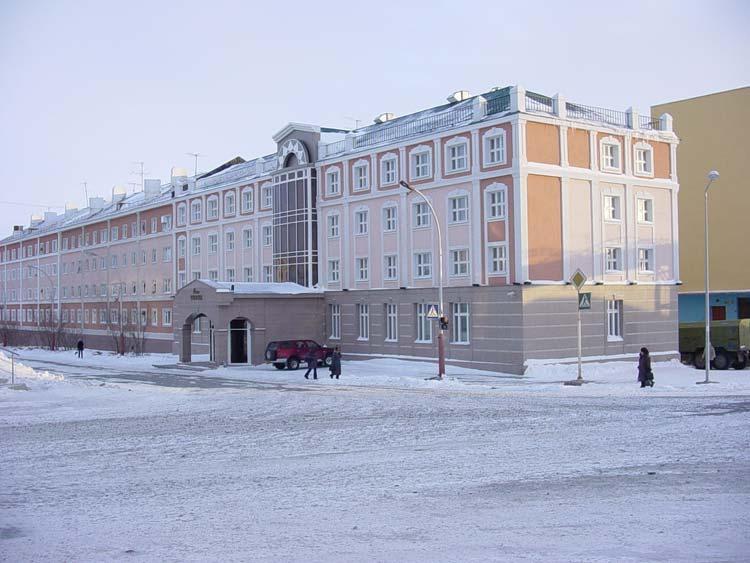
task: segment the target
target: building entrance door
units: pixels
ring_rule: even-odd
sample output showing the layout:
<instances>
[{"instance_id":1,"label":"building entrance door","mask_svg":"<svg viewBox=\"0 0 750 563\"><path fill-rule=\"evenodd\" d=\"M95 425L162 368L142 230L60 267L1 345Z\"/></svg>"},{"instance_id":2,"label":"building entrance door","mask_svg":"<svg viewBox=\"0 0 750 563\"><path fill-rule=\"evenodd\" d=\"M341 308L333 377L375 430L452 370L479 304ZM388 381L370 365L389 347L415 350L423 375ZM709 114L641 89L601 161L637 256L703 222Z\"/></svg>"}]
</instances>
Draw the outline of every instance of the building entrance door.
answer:
<instances>
[{"instance_id":1,"label":"building entrance door","mask_svg":"<svg viewBox=\"0 0 750 563\"><path fill-rule=\"evenodd\" d=\"M243 319L235 319L230 322L229 333L229 358L231 364L247 364L249 361L250 337L249 324L247 320Z\"/></svg>"}]
</instances>

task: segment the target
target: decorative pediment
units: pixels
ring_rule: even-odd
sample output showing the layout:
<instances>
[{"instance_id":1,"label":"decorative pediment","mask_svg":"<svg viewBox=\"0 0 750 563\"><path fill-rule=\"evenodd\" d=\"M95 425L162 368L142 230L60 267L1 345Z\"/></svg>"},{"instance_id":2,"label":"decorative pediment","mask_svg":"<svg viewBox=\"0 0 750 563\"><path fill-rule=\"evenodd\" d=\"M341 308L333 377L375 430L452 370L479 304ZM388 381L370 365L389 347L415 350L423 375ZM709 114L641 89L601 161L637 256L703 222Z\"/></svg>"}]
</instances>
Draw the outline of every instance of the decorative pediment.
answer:
<instances>
[{"instance_id":1,"label":"decorative pediment","mask_svg":"<svg viewBox=\"0 0 750 563\"><path fill-rule=\"evenodd\" d=\"M279 168L283 168L289 154L295 154L298 164L309 164L309 159L307 150L302 142L296 139L289 139L280 147L278 157Z\"/></svg>"}]
</instances>

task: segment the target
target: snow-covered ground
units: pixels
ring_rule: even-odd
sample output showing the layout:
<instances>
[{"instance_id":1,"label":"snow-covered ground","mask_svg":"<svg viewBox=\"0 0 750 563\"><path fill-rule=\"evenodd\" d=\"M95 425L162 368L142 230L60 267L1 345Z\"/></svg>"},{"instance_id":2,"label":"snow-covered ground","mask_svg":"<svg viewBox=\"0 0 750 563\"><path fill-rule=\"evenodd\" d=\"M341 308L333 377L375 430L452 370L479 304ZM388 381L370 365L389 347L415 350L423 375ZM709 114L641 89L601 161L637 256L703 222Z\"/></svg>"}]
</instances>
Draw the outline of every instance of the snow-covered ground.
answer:
<instances>
[{"instance_id":1,"label":"snow-covered ground","mask_svg":"<svg viewBox=\"0 0 750 563\"><path fill-rule=\"evenodd\" d=\"M126 558L145 561L246 560L323 561L613 561L745 561L750 550L750 418L750 370L712 372L716 385L694 385L704 374L676 363L655 363L656 387L639 389L633 361L584 365L584 387L565 387L562 381L575 378L576 366L532 365L524 377L449 367L447 381L425 380L435 373L435 364L386 359L344 362L342 380L331 380L321 368L318 381L303 380L302 373L263 367L192 371L152 366L176 364L174 356L121 357L88 353L79 361L72 352L20 350L15 379L30 391L0 386L0 560L102 561ZM8 357L0 354L0 378L10 378Z\"/></svg>"}]
</instances>

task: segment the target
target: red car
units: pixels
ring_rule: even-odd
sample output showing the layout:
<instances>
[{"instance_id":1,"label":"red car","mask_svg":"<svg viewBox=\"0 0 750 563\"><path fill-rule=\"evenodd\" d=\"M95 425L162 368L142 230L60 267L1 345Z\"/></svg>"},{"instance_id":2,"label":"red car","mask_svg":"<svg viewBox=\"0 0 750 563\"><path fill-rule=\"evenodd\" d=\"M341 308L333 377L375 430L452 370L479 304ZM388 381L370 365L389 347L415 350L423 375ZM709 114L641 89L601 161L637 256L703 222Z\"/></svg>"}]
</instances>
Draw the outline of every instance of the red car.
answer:
<instances>
[{"instance_id":1,"label":"red car","mask_svg":"<svg viewBox=\"0 0 750 563\"><path fill-rule=\"evenodd\" d=\"M299 368L302 363L306 363L306 359L311 351L317 359L319 363L326 366L330 366L332 360L333 348L322 346L311 340L289 340L285 341L272 341L267 346L265 354L265 361L274 365L278 369L284 369L285 367L291 370L295 370Z\"/></svg>"}]
</instances>

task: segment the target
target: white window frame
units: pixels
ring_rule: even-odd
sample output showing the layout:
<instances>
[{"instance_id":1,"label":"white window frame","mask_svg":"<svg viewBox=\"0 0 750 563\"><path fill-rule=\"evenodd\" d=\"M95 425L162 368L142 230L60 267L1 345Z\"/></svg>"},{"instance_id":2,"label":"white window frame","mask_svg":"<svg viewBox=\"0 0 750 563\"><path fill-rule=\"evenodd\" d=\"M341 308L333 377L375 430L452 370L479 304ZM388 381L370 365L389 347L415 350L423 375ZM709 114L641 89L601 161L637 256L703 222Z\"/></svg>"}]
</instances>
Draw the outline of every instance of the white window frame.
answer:
<instances>
[{"instance_id":1,"label":"white window frame","mask_svg":"<svg viewBox=\"0 0 750 563\"><path fill-rule=\"evenodd\" d=\"M383 232L394 232L397 230L398 222L398 205L390 203L386 204L382 207L383 227Z\"/></svg>"},{"instance_id":2,"label":"white window frame","mask_svg":"<svg viewBox=\"0 0 750 563\"><path fill-rule=\"evenodd\" d=\"M232 229L225 232L225 251L233 251L235 248L235 233Z\"/></svg>"},{"instance_id":3,"label":"white window frame","mask_svg":"<svg viewBox=\"0 0 750 563\"><path fill-rule=\"evenodd\" d=\"M202 221L202 200L198 199L191 201L190 206L190 219L191 223L198 223Z\"/></svg>"},{"instance_id":4,"label":"white window frame","mask_svg":"<svg viewBox=\"0 0 750 563\"><path fill-rule=\"evenodd\" d=\"M444 145L445 171L446 175L454 174L464 172L469 170L469 140L465 137L459 136L446 141ZM463 156L453 153L462 147L463 149ZM463 161L463 166L459 166L461 158Z\"/></svg>"},{"instance_id":5,"label":"white window frame","mask_svg":"<svg viewBox=\"0 0 750 563\"><path fill-rule=\"evenodd\" d=\"M451 303L451 344L466 345L470 344L470 307L469 303L461 302Z\"/></svg>"},{"instance_id":6,"label":"white window frame","mask_svg":"<svg viewBox=\"0 0 750 563\"><path fill-rule=\"evenodd\" d=\"M224 194L224 216L236 216L236 196L234 191L229 191Z\"/></svg>"},{"instance_id":7,"label":"white window frame","mask_svg":"<svg viewBox=\"0 0 750 563\"><path fill-rule=\"evenodd\" d=\"M508 205L507 196L508 190L506 184L492 183L485 190L485 217L487 221L495 221L507 219L507 213ZM493 203L492 198L497 195L499 201ZM494 213L497 209L497 214Z\"/></svg>"},{"instance_id":8,"label":"white window frame","mask_svg":"<svg viewBox=\"0 0 750 563\"><path fill-rule=\"evenodd\" d=\"M450 273L450 277L466 277L471 275L471 259L470 252L468 247L457 247L449 249ZM456 260L458 254L465 253L465 260ZM465 271L460 271L462 265Z\"/></svg>"},{"instance_id":9,"label":"white window frame","mask_svg":"<svg viewBox=\"0 0 750 563\"><path fill-rule=\"evenodd\" d=\"M605 269L605 273L621 273L623 270L623 250L621 246L607 246L604 253Z\"/></svg>"},{"instance_id":10,"label":"white window frame","mask_svg":"<svg viewBox=\"0 0 750 563\"><path fill-rule=\"evenodd\" d=\"M364 236L369 234L369 208L360 208L355 211L354 217L355 231L355 236Z\"/></svg>"},{"instance_id":11,"label":"white window frame","mask_svg":"<svg viewBox=\"0 0 750 563\"><path fill-rule=\"evenodd\" d=\"M253 229L250 227L243 229L243 249L249 249L253 247Z\"/></svg>"},{"instance_id":12,"label":"white window frame","mask_svg":"<svg viewBox=\"0 0 750 563\"><path fill-rule=\"evenodd\" d=\"M416 328L415 343L432 343L433 341L432 319L427 316L432 305L427 303L417 303L415 308L416 310Z\"/></svg>"},{"instance_id":13,"label":"white window frame","mask_svg":"<svg viewBox=\"0 0 750 563\"><path fill-rule=\"evenodd\" d=\"M327 214L326 226L327 224L327 238L339 238L340 234L340 214L337 212Z\"/></svg>"},{"instance_id":14,"label":"white window frame","mask_svg":"<svg viewBox=\"0 0 750 563\"><path fill-rule=\"evenodd\" d=\"M241 190L241 212L250 213L254 211L254 191L252 187L246 187Z\"/></svg>"},{"instance_id":15,"label":"white window frame","mask_svg":"<svg viewBox=\"0 0 750 563\"><path fill-rule=\"evenodd\" d=\"M637 217L638 223L647 224L654 224L654 200L650 197L637 197Z\"/></svg>"},{"instance_id":16,"label":"white window frame","mask_svg":"<svg viewBox=\"0 0 750 563\"><path fill-rule=\"evenodd\" d=\"M329 308L330 322L331 332L329 338L333 340L339 340L341 337L341 304L329 304Z\"/></svg>"},{"instance_id":17,"label":"white window frame","mask_svg":"<svg viewBox=\"0 0 750 563\"><path fill-rule=\"evenodd\" d=\"M622 197L618 194L607 193L602 195L604 220L608 222L621 222L622 218Z\"/></svg>"},{"instance_id":18,"label":"white window frame","mask_svg":"<svg viewBox=\"0 0 750 563\"><path fill-rule=\"evenodd\" d=\"M251 266L244 266L243 269L243 281L246 282L252 282L253 280L253 267Z\"/></svg>"},{"instance_id":19,"label":"white window frame","mask_svg":"<svg viewBox=\"0 0 750 563\"><path fill-rule=\"evenodd\" d=\"M331 196L341 194L341 175L339 167L332 167L327 169L326 174L326 194Z\"/></svg>"},{"instance_id":20,"label":"white window frame","mask_svg":"<svg viewBox=\"0 0 750 563\"><path fill-rule=\"evenodd\" d=\"M429 146L421 145L411 150L409 154L410 172L410 180L419 180L432 178L432 150ZM419 161L419 157L426 155L426 162L423 163ZM422 167L426 168L426 174L419 174L416 172L421 171Z\"/></svg>"},{"instance_id":21,"label":"white window frame","mask_svg":"<svg viewBox=\"0 0 750 563\"><path fill-rule=\"evenodd\" d=\"M327 278L330 283L338 283L340 280L340 261L337 257L336 259L328 259Z\"/></svg>"},{"instance_id":22,"label":"white window frame","mask_svg":"<svg viewBox=\"0 0 750 563\"><path fill-rule=\"evenodd\" d=\"M507 276L508 274L509 261L508 254L508 244L505 242L492 242L487 244L487 276ZM500 267L494 268L496 263L500 265ZM499 254L495 256L496 248Z\"/></svg>"},{"instance_id":23,"label":"white window frame","mask_svg":"<svg viewBox=\"0 0 750 563\"><path fill-rule=\"evenodd\" d=\"M370 186L369 175L369 161L362 159L356 162L352 167L352 191L356 192L359 191L364 191L368 190Z\"/></svg>"},{"instance_id":24,"label":"white window frame","mask_svg":"<svg viewBox=\"0 0 750 563\"><path fill-rule=\"evenodd\" d=\"M469 222L469 207L470 203L468 194L464 193L459 193L455 194L451 194L448 199L448 224L464 224ZM462 208L455 206L462 200L466 205Z\"/></svg>"},{"instance_id":25,"label":"white window frame","mask_svg":"<svg viewBox=\"0 0 750 563\"><path fill-rule=\"evenodd\" d=\"M206 219L210 220L219 219L219 199L217 195L213 195L206 198Z\"/></svg>"},{"instance_id":26,"label":"white window frame","mask_svg":"<svg viewBox=\"0 0 750 563\"><path fill-rule=\"evenodd\" d=\"M199 256L201 253L201 238L199 235L191 237L191 245L190 252L191 250L191 255L195 256Z\"/></svg>"},{"instance_id":27,"label":"white window frame","mask_svg":"<svg viewBox=\"0 0 750 563\"><path fill-rule=\"evenodd\" d=\"M397 184L398 180L398 157L393 153L388 153L380 158L380 182L381 186L388 186ZM392 164L392 169L391 171L387 165Z\"/></svg>"},{"instance_id":28,"label":"white window frame","mask_svg":"<svg viewBox=\"0 0 750 563\"><path fill-rule=\"evenodd\" d=\"M272 225L268 224L262 225L262 230L263 246L268 247L272 246L273 240L273 232Z\"/></svg>"},{"instance_id":29,"label":"white window frame","mask_svg":"<svg viewBox=\"0 0 750 563\"><path fill-rule=\"evenodd\" d=\"M273 185L271 182L267 182L261 186L261 196L262 200L261 203L263 208L267 209L271 209L273 206Z\"/></svg>"},{"instance_id":30,"label":"white window frame","mask_svg":"<svg viewBox=\"0 0 750 563\"><path fill-rule=\"evenodd\" d=\"M355 273L357 282L364 282L369 281L369 257L355 257Z\"/></svg>"},{"instance_id":31,"label":"white window frame","mask_svg":"<svg viewBox=\"0 0 750 563\"><path fill-rule=\"evenodd\" d=\"M388 254L383 256L383 277L384 281L394 281L398 279L398 254Z\"/></svg>"},{"instance_id":32,"label":"white window frame","mask_svg":"<svg viewBox=\"0 0 750 563\"><path fill-rule=\"evenodd\" d=\"M638 254L637 253L638 271L640 273L652 274L655 272L654 263L654 246L639 246L637 250Z\"/></svg>"},{"instance_id":33,"label":"white window frame","mask_svg":"<svg viewBox=\"0 0 750 563\"><path fill-rule=\"evenodd\" d=\"M394 303L385 303L385 335L384 342L398 342L398 305Z\"/></svg>"},{"instance_id":34,"label":"white window frame","mask_svg":"<svg viewBox=\"0 0 750 563\"><path fill-rule=\"evenodd\" d=\"M506 130L503 128L492 128L483 134L482 138L483 148L483 166L486 167L499 166L507 164L507 143ZM490 158L492 154L496 153L498 149L493 149L490 147L491 141L496 139L500 141L500 145L501 159L496 161Z\"/></svg>"},{"instance_id":35,"label":"white window frame","mask_svg":"<svg viewBox=\"0 0 750 563\"><path fill-rule=\"evenodd\" d=\"M608 136L600 140L600 170L607 172L613 172L620 173L622 169L622 147L620 141L614 137ZM612 157L613 163L608 163L609 159L607 152L607 147L614 147L616 150Z\"/></svg>"},{"instance_id":36,"label":"white window frame","mask_svg":"<svg viewBox=\"0 0 750 563\"><path fill-rule=\"evenodd\" d=\"M420 201L412 203L413 215L413 228L416 229L431 228L432 214L429 206L426 202Z\"/></svg>"},{"instance_id":37,"label":"white window frame","mask_svg":"<svg viewBox=\"0 0 750 563\"><path fill-rule=\"evenodd\" d=\"M613 300L607 300L607 342L623 341L623 317L622 313L623 305L623 300L611 299Z\"/></svg>"},{"instance_id":38,"label":"white window frame","mask_svg":"<svg viewBox=\"0 0 750 563\"><path fill-rule=\"evenodd\" d=\"M369 304L360 303L356 305L357 311L358 333L357 341L368 341L370 333L370 323Z\"/></svg>"},{"instance_id":39,"label":"white window frame","mask_svg":"<svg viewBox=\"0 0 750 563\"><path fill-rule=\"evenodd\" d=\"M433 270L432 251L414 251L414 279L431 279Z\"/></svg>"},{"instance_id":40,"label":"white window frame","mask_svg":"<svg viewBox=\"0 0 750 563\"><path fill-rule=\"evenodd\" d=\"M207 241L208 251L209 254L217 254L219 245L218 242L218 233L209 233L207 237Z\"/></svg>"},{"instance_id":41,"label":"white window frame","mask_svg":"<svg viewBox=\"0 0 750 563\"><path fill-rule=\"evenodd\" d=\"M635 175L646 177L654 177L654 152L651 144L641 141L640 141L635 144L633 150L633 169ZM639 158L639 152L643 152L645 156L643 159Z\"/></svg>"}]
</instances>

